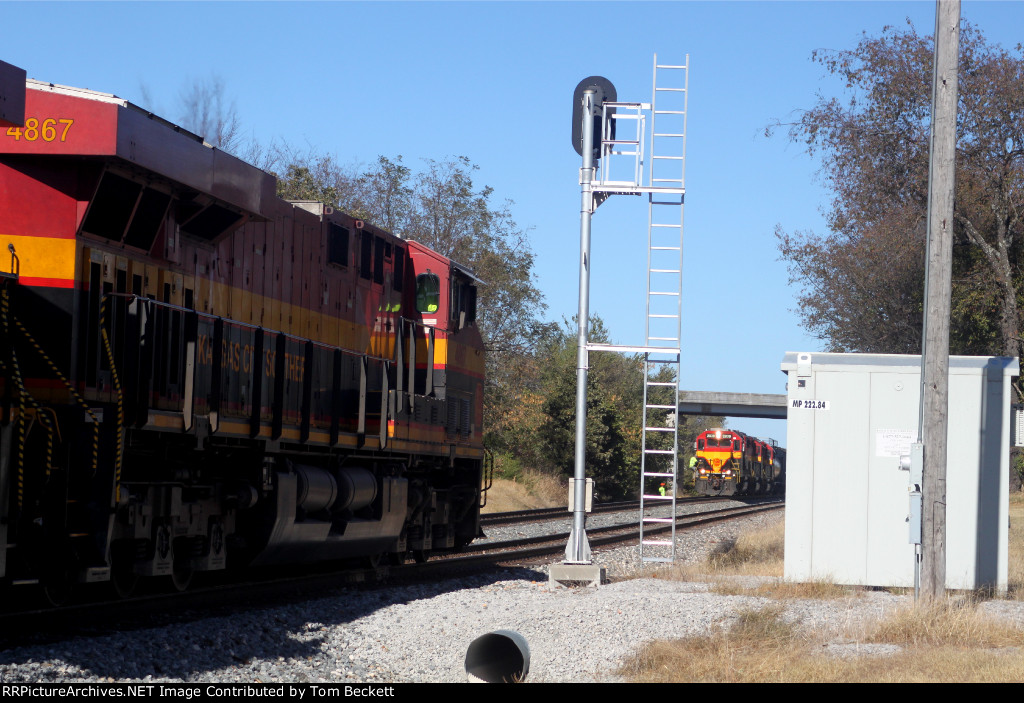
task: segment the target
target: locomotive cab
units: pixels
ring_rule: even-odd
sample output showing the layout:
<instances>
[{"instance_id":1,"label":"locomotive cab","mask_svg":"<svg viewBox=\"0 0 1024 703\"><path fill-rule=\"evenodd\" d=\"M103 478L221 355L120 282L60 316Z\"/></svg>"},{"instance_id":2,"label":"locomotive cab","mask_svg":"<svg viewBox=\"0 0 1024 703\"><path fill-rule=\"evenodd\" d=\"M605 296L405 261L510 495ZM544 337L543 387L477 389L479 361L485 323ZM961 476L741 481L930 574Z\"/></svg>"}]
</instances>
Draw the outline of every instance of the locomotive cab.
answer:
<instances>
[{"instance_id":1,"label":"locomotive cab","mask_svg":"<svg viewBox=\"0 0 1024 703\"><path fill-rule=\"evenodd\" d=\"M760 440L737 431L718 428L702 431L695 440L695 454L698 459L694 479L697 492L704 495L736 495L779 492L784 485L785 471L785 451L772 440Z\"/></svg>"}]
</instances>

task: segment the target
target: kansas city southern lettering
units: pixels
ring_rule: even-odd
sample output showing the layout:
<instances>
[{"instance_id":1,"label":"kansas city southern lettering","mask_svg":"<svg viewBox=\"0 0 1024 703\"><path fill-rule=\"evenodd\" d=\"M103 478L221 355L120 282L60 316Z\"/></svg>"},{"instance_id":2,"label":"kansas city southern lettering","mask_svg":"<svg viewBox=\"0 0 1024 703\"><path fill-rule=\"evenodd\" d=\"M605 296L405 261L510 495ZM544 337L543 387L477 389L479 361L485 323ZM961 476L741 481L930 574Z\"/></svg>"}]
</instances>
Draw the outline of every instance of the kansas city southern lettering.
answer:
<instances>
[{"instance_id":1,"label":"kansas city southern lettering","mask_svg":"<svg viewBox=\"0 0 1024 703\"><path fill-rule=\"evenodd\" d=\"M251 345L223 340L221 344L220 364L222 368L228 368L236 372L250 373L257 369L253 359L254 349ZM305 357L301 355L284 353L284 371L286 380L298 382L303 382ZM197 342L197 362L202 365L211 366L214 358L213 345L208 335L199 335ZM264 375L271 378L276 377L276 351L266 350L262 354Z\"/></svg>"}]
</instances>

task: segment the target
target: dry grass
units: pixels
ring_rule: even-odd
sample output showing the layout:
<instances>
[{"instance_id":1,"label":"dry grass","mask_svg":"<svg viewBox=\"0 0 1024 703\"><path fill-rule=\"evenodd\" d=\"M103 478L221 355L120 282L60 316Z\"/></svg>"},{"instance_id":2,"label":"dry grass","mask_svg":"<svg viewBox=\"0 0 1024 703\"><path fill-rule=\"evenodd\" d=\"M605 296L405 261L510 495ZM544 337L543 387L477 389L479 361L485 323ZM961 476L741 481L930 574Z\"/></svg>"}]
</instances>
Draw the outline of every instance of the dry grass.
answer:
<instances>
[{"instance_id":1,"label":"dry grass","mask_svg":"<svg viewBox=\"0 0 1024 703\"><path fill-rule=\"evenodd\" d=\"M1008 587L1008 598L1015 600L1024 600L1024 494L1018 493L1012 493L1009 500Z\"/></svg>"},{"instance_id":2,"label":"dry grass","mask_svg":"<svg viewBox=\"0 0 1024 703\"><path fill-rule=\"evenodd\" d=\"M527 469L522 471L513 479L494 479L493 484L487 495L487 503L482 512L489 513L567 505L568 495L568 488L555 477Z\"/></svg>"},{"instance_id":3,"label":"dry grass","mask_svg":"<svg viewBox=\"0 0 1024 703\"><path fill-rule=\"evenodd\" d=\"M1024 633L986 618L971 604L959 607L945 604L900 611L859 638L854 632L837 644L820 639L813 631L806 631L784 619L784 606L775 604L761 610L742 611L732 623L706 636L646 644L619 672L633 682L820 682L841 683L864 682L1003 682L1024 680Z\"/></svg>"},{"instance_id":4,"label":"dry grass","mask_svg":"<svg viewBox=\"0 0 1024 703\"><path fill-rule=\"evenodd\" d=\"M932 602L924 600L913 607L900 610L879 624L868 636L865 641L909 646L1002 648L1024 646L1024 632L1018 629L987 617L978 611L976 603L971 600L944 599Z\"/></svg>"},{"instance_id":5,"label":"dry grass","mask_svg":"<svg viewBox=\"0 0 1024 703\"><path fill-rule=\"evenodd\" d=\"M782 576L784 539L784 523L781 519L764 531L743 533L734 541L722 543L709 557L708 564L712 571L718 573L728 573L740 575Z\"/></svg>"},{"instance_id":6,"label":"dry grass","mask_svg":"<svg viewBox=\"0 0 1024 703\"><path fill-rule=\"evenodd\" d=\"M860 593L859 589L822 581L816 581L801 583L793 583L773 580L749 585L730 580L721 579L715 581L711 592L722 595L747 595L781 600L796 599L830 600L851 597Z\"/></svg>"},{"instance_id":7,"label":"dry grass","mask_svg":"<svg viewBox=\"0 0 1024 703\"><path fill-rule=\"evenodd\" d=\"M761 531L744 533L736 539L723 541L713 549L705 563L679 563L671 567L635 574L635 576L660 578L671 580L694 581L713 580L723 589L742 587L729 585L734 577L749 576L781 578L783 573L784 522L780 517L778 522Z\"/></svg>"},{"instance_id":8,"label":"dry grass","mask_svg":"<svg viewBox=\"0 0 1024 703\"><path fill-rule=\"evenodd\" d=\"M873 624L850 625L847 632L828 634L807 629L785 620L785 602L774 603L758 611L741 611L733 621L704 636L646 644L618 672L634 682L750 682L909 683L1003 682L1024 681L1024 631L983 615L974 600L961 598L916 604ZM721 595L753 595L782 601L801 598L830 599L854 596L862 591L821 582L794 584L772 578L752 584L741 576L782 576L783 523L760 534L746 534L714 551L705 564L663 570L658 577L713 581L712 591ZM1024 496L1013 495L1010 502L1009 597L1024 601Z\"/></svg>"}]
</instances>

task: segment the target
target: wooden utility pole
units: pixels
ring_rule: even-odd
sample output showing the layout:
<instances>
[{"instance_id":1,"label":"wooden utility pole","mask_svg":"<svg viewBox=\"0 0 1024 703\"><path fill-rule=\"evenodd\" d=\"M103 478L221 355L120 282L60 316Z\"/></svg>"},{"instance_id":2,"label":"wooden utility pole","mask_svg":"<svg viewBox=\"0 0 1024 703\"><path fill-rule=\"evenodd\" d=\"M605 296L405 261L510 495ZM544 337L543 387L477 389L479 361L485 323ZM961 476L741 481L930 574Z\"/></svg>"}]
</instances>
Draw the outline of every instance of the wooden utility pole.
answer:
<instances>
[{"instance_id":1,"label":"wooden utility pole","mask_svg":"<svg viewBox=\"0 0 1024 703\"><path fill-rule=\"evenodd\" d=\"M958 82L958 60L960 0L937 0L936 15L929 187L925 302L926 306L923 333L922 374L921 439L924 445L923 478L923 511L921 592L925 597L934 598L944 595L946 579L946 477L947 457L949 334L955 177L955 152Z\"/></svg>"}]
</instances>

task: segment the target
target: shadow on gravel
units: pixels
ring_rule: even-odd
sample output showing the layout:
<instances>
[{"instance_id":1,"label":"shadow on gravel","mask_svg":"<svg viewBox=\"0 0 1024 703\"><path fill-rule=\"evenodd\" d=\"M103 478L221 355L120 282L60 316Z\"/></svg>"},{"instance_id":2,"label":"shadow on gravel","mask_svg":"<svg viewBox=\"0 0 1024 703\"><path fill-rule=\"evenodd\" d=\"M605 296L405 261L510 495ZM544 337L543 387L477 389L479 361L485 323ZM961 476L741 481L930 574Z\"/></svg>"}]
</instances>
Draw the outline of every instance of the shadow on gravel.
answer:
<instances>
[{"instance_id":1,"label":"shadow on gravel","mask_svg":"<svg viewBox=\"0 0 1024 703\"><path fill-rule=\"evenodd\" d=\"M547 581L545 573L527 568L509 568L501 571L475 574L438 581L399 585L380 584L320 590L316 595L277 596L272 602L238 602L218 608L111 618L101 626L76 623L77 635L57 640L54 632L49 643L19 644L4 636L5 651L0 652L0 681L67 682L84 679L101 678L117 681L151 678L157 680L218 680L218 671L227 679L255 682L287 660L305 663L310 671L309 680L331 679L332 667L346 668L352 652L381 644L339 633L329 640L327 633L332 626L351 623L381 610L468 588L478 588L509 580ZM304 681L300 670L292 668L293 681ZM386 628L376 627L386 637ZM18 667L17 674L7 668Z\"/></svg>"}]
</instances>

